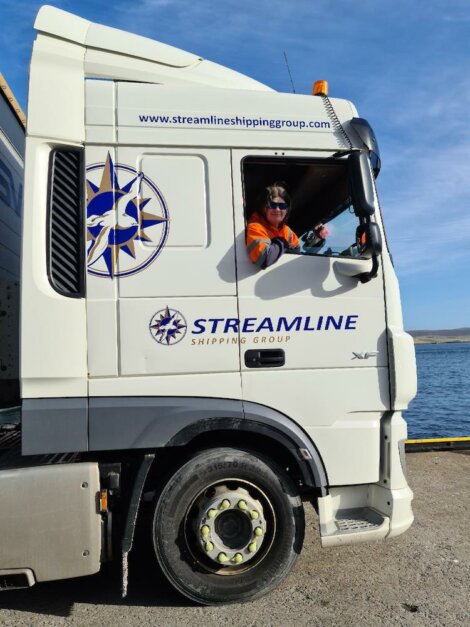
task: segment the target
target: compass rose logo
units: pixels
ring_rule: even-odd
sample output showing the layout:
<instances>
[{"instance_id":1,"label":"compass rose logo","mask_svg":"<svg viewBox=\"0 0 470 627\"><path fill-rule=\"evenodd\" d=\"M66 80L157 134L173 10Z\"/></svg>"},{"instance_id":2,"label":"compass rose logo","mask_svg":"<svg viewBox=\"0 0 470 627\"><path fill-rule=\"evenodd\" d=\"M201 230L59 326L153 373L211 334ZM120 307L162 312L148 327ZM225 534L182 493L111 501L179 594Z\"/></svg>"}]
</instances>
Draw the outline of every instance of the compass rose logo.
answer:
<instances>
[{"instance_id":1,"label":"compass rose logo","mask_svg":"<svg viewBox=\"0 0 470 627\"><path fill-rule=\"evenodd\" d=\"M172 309L168 307L155 313L150 322L149 327L150 332L154 340L160 344L167 345L175 344L182 340L186 333L187 327L186 321L182 314L176 310Z\"/></svg>"},{"instance_id":2,"label":"compass rose logo","mask_svg":"<svg viewBox=\"0 0 470 627\"><path fill-rule=\"evenodd\" d=\"M92 275L109 278L130 276L149 266L160 253L167 239L169 230L169 215L163 196L157 187L144 173L126 165L114 164L109 152L105 163L91 165L87 167L87 247L87 262L88 272ZM139 242L149 242L150 246L142 246Z\"/></svg>"}]
</instances>

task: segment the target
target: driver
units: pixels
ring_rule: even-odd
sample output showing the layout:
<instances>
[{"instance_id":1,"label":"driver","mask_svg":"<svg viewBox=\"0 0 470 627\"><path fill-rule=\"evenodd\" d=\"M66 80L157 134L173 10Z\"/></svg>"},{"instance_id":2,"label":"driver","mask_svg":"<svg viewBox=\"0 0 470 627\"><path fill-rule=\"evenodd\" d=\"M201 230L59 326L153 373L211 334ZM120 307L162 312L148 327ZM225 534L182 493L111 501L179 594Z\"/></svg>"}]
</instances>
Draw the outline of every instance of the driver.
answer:
<instances>
[{"instance_id":1,"label":"driver","mask_svg":"<svg viewBox=\"0 0 470 627\"><path fill-rule=\"evenodd\" d=\"M258 211L253 214L248 221L246 237L247 252L252 262L263 269L268 267L275 263L286 250L295 251L300 251L298 236L287 226L286 222L290 208L290 198L285 188L278 182L266 188Z\"/></svg>"}]
</instances>

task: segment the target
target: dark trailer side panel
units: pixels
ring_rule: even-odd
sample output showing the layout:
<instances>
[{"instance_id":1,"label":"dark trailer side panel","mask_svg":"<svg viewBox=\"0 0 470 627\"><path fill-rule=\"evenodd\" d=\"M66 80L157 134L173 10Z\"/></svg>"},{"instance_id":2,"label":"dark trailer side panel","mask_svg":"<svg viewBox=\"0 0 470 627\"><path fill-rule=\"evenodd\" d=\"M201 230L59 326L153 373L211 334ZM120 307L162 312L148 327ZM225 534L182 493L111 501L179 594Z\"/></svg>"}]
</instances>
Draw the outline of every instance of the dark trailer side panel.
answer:
<instances>
[{"instance_id":1,"label":"dark trailer side panel","mask_svg":"<svg viewBox=\"0 0 470 627\"><path fill-rule=\"evenodd\" d=\"M21 227L23 196L23 183L25 140L24 116L4 78L0 72L0 408L10 407L19 404L19 316Z\"/></svg>"}]
</instances>

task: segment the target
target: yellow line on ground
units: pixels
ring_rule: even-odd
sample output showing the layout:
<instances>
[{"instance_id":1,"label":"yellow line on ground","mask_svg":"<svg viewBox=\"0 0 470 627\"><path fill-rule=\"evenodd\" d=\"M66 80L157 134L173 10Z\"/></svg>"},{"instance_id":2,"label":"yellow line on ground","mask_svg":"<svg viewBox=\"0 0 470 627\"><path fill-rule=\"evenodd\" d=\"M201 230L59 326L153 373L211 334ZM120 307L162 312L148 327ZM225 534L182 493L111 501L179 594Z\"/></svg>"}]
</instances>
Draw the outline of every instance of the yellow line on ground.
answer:
<instances>
[{"instance_id":1,"label":"yellow line on ground","mask_svg":"<svg viewBox=\"0 0 470 627\"><path fill-rule=\"evenodd\" d=\"M406 440L404 444L409 444L432 443L436 443L455 442L470 441L470 437L457 437L453 438L443 438L421 439L414 439Z\"/></svg>"}]
</instances>

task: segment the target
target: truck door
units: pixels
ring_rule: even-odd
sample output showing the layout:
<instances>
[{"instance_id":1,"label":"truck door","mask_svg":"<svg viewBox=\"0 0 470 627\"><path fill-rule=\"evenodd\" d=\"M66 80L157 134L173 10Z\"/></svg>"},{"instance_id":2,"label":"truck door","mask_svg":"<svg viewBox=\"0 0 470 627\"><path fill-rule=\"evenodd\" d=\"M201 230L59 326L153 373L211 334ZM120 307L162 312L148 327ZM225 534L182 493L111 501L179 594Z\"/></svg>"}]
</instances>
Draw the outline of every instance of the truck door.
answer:
<instances>
[{"instance_id":1,"label":"truck door","mask_svg":"<svg viewBox=\"0 0 470 627\"><path fill-rule=\"evenodd\" d=\"M370 261L358 261L354 235L359 221L350 208L347 162L324 158L324 153L305 158L305 154L286 153L233 151L234 206L237 237L237 266L240 327L240 350L243 398L277 409L295 420L310 433L326 462L331 481L349 483L374 480L378 477L379 445L379 420L389 403L385 308L382 273L365 285L347 274L355 263L369 265ZM287 220L300 239L301 250L294 254L285 254L272 266L264 270L250 262L245 245L246 222L254 210L262 211L262 197L267 186L280 181L291 194L292 208ZM330 233L323 242L314 234L317 224L324 224ZM364 450L368 450L367 463L362 460Z\"/></svg>"}]
</instances>

